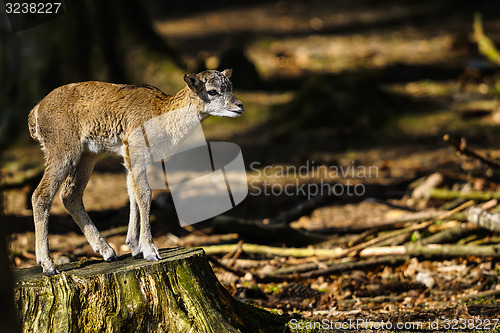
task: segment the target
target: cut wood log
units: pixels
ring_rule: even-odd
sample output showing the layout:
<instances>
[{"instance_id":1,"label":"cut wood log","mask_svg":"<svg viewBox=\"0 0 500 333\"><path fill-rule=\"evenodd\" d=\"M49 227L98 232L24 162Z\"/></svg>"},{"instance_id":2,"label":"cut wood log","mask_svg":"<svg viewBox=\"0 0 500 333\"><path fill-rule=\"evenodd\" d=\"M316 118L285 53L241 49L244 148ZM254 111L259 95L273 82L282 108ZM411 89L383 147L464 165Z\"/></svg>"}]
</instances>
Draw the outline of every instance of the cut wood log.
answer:
<instances>
[{"instance_id":1,"label":"cut wood log","mask_svg":"<svg viewBox=\"0 0 500 333\"><path fill-rule=\"evenodd\" d=\"M111 263L87 260L59 266L60 275L48 277L43 275L39 266L15 271L15 302L23 332L275 332L284 330L287 319L282 317L240 302L232 298L216 278L202 249L173 248L160 250L163 259L154 262L133 258L129 255L122 256L119 260Z\"/></svg>"}]
</instances>

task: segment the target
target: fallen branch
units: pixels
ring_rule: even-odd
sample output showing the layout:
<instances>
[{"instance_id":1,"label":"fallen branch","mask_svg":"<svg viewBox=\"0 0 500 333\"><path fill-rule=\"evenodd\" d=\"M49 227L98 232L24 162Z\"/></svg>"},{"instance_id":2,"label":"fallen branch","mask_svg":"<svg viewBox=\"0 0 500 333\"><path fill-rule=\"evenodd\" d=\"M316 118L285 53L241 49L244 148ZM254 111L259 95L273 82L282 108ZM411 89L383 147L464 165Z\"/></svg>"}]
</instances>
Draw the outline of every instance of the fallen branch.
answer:
<instances>
[{"instance_id":1,"label":"fallen branch","mask_svg":"<svg viewBox=\"0 0 500 333\"><path fill-rule=\"evenodd\" d=\"M453 227L455 228L450 228L436 233L425 238L420 240L419 243L422 245L432 244L436 244L451 243L468 236L473 233L478 231L470 228L457 227Z\"/></svg>"},{"instance_id":2,"label":"fallen branch","mask_svg":"<svg viewBox=\"0 0 500 333\"><path fill-rule=\"evenodd\" d=\"M314 271L300 274L294 274L294 273L312 268L316 268L318 264L304 265L299 268L288 268L274 271L264 275L255 275L254 277L257 281L262 282L290 281L340 273L346 271L358 269L365 269L371 266L392 264L396 265L404 261L409 257L443 258L456 257L466 257L471 256L500 258L500 245L476 246L478 245L439 245L435 244L425 245L414 243L404 246L378 247L366 248L359 252L359 256L363 258L378 256L383 256L383 258L358 262L332 263L332 266ZM330 249L312 249L280 248L251 244L243 244L243 251L250 253L269 254L277 256L293 256L298 257L315 256L322 256L334 258L338 258L345 255L345 249L340 248ZM207 254L218 254L233 250L236 245L215 245L204 249ZM238 276L243 276L243 272L223 264L215 258L210 258L216 265Z\"/></svg>"},{"instance_id":3,"label":"fallen branch","mask_svg":"<svg viewBox=\"0 0 500 333\"><path fill-rule=\"evenodd\" d=\"M403 263L409 259L405 256L388 256L384 257L373 259L342 263L328 264L329 267L323 269L319 269L312 271L300 274L299 277L304 279L311 278L315 278L320 276L324 276L357 270L362 270L370 268L370 267L386 265L398 265Z\"/></svg>"},{"instance_id":4,"label":"fallen branch","mask_svg":"<svg viewBox=\"0 0 500 333\"><path fill-rule=\"evenodd\" d=\"M425 229L435 222L439 220L448 218L454 214L457 213L470 206L475 202L469 201L447 212L446 212L435 218L420 224L411 226L410 227L395 231L389 234L377 237L371 240L361 244L355 246L346 250L346 254L356 255L363 249L370 247L381 242L395 237L405 233L417 231Z\"/></svg>"},{"instance_id":5,"label":"fallen branch","mask_svg":"<svg viewBox=\"0 0 500 333\"><path fill-rule=\"evenodd\" d=\"M342 262L331 262L326 264L321 262L319 263L328 267L318 269L318 263L311 263L280 269L259 275L254 275L253 277L256 281L265 283L270 282L295 281L323 276L327 276L355 270L361 270L383 265L392 265L392 266L401 264L408 260L407 256L388 256L379 258L358 261ZM230 267L227 271L231 271ZM304 272L300 274L296 273Z\"/></svg>"},{"instance_id":6,"label":"fallen branch","mask_svg":"<svg viewBox=\"0 0 500 333\"><path fill-rule=\"evenodd\" d=\"M222 234L218 234L199 236L193 233L179 239L178 244L185 247L197 247L207 245L215 244L234 243L238 241L239 235L235 233Z\"/></svg>"},{"instance_id":7,"label":"fallen branch","mask_svg":"<svg viewBox=\"0 0 500 333\"><path fill-rule=\"evenodd\" d=\"M498 184L484 178L476 177L474 177L468 174L465 174L448 170L440 170L440 173L446 178L453 180L458 180L469 183L479 182L477 181L483 182L484 185L488 187L494 187Z\"/></svg>"},{"instance_id":8,"label":"fallen branch","mask_svg":"<svg viewBox=\"0 0 500 333\"><path fill-rule=\"evenodd\" d=\"M450 217L473 204L473 201L469 201L450 211L443 213L438 217L417 225L397 231L388 235L381 236L366 242L347 249L343 248L326 249L304 248L290 248L274 247L263 245L252 244L246 243L241 245L242 251L249 253L256 253L269 255L284 256L301 257L320 256L332 258L338 258L354 252L356 254L365 249L380 242L403 233L425 229L436 221ZM223 254L237 250L239 244L223 244L204 247L205 252L209 255L214 254Z\"/></svg>"},{"instance_id":9,"label":"fallen branch","mask_svg":"<svg viewBox=\"0 0 500 333\"><path fill-rule=\"evenodd\" d=\"M379 243L378 242L378 246L396 246L405 244L411 237L412 236L412 232L408 231L410 232L403 233L389 239L387 239Z\"/></svg>"},{"instance_id":10,"label":"fallen branch","mask_svg":"<svg viewBox=\"0 0 500 333\"><path fill-rule=\"evenodd\" d=\"M443 135L443 140L448 143L455 147L459 152L463 154L477 159L483 163L491 168L500 169L500 164L497 162L489 159L485 157L473 150L467 147L465 139L463 137L459 142L448 134Z\"/></svg>"},{"instance_id":11,"label":"fallen branch","mask_svg":"<svg viewBox=\"0 0 500 333\"><path fill-rule=\"evenodd\" d=\"M27 185L31 185L34 187L41 179L43 174L44 166L42 166L29 170L11 179L6 180L1 178L0 187L0 191L9 190L11 189L22 188Z\"/></svg>"},{"instance_id":12,"label":"fallen branch","mask_svg":"<svg viewBox=\"0 0 500 333\"><path fill-rule=\"evenodd\" d=\"M343 258L339 260L331 261L317 261L319 260L310 261L300 264L285 267L266 272L262 275L269 276L276 276L292 274L297 274L307 272L314 270L328 268L329 266L338 265L348 264L358 262L355 258L346 257L348 258Z\"/></svg>"},{"instance_id":13,"label":"fallen branch","mask_svg":"<svg viewBox=\"0 0 500 333\"><path fill-rule=\"evenodd\" d=\"M480 13L475 13L473 27L474 31L473 36L473 40L478 44L479 52L487 57L489 60L498 65L500 65L500 52L496 48L492 40L485 35L484 35L482 23L482 17Z\"/></svg>"},{"instance_id":14,"label":"fallen branch","mask_svg":"<svg viewBox=\"0 0 500 333\"><path fill-rule=\"evenodd\" d=\"M443 180L443 176L439 173L434 173L426 178L424 182L415 188L412 193L412 198L417 199L425 199L429 198L431 190L442 184Z\"/></svg>"},{"instance_id":15,"label":"fallen branch","mask_svg":"<svg viewBox=\"0 0 500 333\"><path fill-rule=\"evenodd\" d=\"M480 292L473 294L467 295L460 297L460 300L463 301L467 301L473 299L480 298L493 297L497 298L496 297L500 296L500 290L487 290L489 291Z\"/></svg>"},{"instance_id":16,"label":"fallen branch","mask_svg":"<svg viewBox=\"0 0 500 333\"><path fill-rule=\"evenodd\" d=\"M208 254L207 259L216 266L234 274L237 276L242 277L246 275L246 273L240 270L236 269L224 264L219 260L215 257L211 255L209 255Z\"/></svg>"},{"instance_id":17,"label":"fallen branch","mask_svg":"<svg viewBox=\"0 0 500 333\"><path fill-rule=\"evenodd\" d=\"M487 201L493 199L500 199L500 193L488 192L481 192L477 191L465 192L434 188L431 191L430 196L432 199L445 200L453 200L459 198L467 200L482 201Z\"/></svg>"},{"instance_id":18,"label":"fallen branch","mask_svg":"<svg viewBox=\"0 0 500 333\"><path fill-rule=\"evenodd\" d=\"M74 249L81 247L89 243L83 235L79 235L77 239L72 241L68 243L64 242L59 244L55 244L51 246L52 250L56 251L65 249L66 251L70 247ZM106 238L127 233L128 226L121 226L107 230L101 232L102 237Z\"/></svg>"},{"instance_id":19,"label":"fallen branch","mask_svg":"<svg viewBox=\"0 0 500 333\"><path fill-rule=\"evenodd\" d=\"M228 264L229 267L232 267L236 261L243 251L242 248L243 242L244 244L243 240L240 240L237 244L238 246L229 263Z\"/></svg>"},{"instance_id":20,"label":"fallen branch","mask_svg":"<svg viewBox=\"0 0 500 333\"><path fill-rule=\"evenodd\" d=\"M436 244L422 245L413 243L405 246L387 247L374 247L365 249L359 253L359 256L364 257L387 255L407 255L413 257L423 256L426 257L456 257L461 256L465 257L470 256L500 258L500 245L476 246L478 245L440 245Z\"/></svg>"},{"instance_id":21,"label":"fallen branch","mask_svg":"<svg viewBox=\"0 0 500 333\"><path fill-rule=\"evenodd\" d=\"M312 256L338 258L345 254L346 249L341 248L327 249L301 248L291 248L275 247L263 245L245 243L241 245L243 252L250 253L255 253L276 256L281 256L285 257L289 256L294 257L310 257ZM239 245L237 244L224 244L222 245L215 245L203 247L207 255L224 254L232 251L236 251Z\"/></svg>"},{"instance_id":22,"label":"fallen branch","mask_svg":"<svg viewBox=\"0 0 500 333\"><path fill-rule=\"evenodd\" d=\"M469 210L468 215L468 221L481 227L493 231L500 231L500 214L496 213L491 213L479 207L474 207Z\"/></svg>"}]
</instances>

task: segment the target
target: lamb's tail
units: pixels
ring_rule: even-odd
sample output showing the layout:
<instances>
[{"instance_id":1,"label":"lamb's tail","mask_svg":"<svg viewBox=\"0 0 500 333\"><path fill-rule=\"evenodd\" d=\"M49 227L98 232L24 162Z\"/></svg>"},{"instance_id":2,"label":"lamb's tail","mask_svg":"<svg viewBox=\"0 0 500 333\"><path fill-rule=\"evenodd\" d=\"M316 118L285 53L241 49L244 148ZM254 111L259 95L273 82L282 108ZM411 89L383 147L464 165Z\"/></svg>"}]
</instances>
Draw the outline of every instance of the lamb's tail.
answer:
<instances>
[{"instance_id":1,"label":"lamb's tail","mask_svg":"<svg viewBox=\"0 0 500 333\"><path fill-rule=\"evenodd\" d=\"M37 104L30 112L28 116L28 126L30 134L33 139L37 141L39 140L37 133L37 126L38 128L37 119L37 114L39 106L39 104Z\"/></svg>"}]
</instances>

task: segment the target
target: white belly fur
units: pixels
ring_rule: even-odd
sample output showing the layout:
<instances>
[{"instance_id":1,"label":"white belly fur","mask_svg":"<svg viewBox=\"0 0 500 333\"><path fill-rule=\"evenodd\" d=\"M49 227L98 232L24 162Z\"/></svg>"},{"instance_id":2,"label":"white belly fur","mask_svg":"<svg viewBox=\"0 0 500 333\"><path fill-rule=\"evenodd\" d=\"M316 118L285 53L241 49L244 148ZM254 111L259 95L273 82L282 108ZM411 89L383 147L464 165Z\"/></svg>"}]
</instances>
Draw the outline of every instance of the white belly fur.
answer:
<instances>
[{"instance_id":1,"label":"white belly fur","mask_svg":"<svg viewBox=\"0 0 500 333\"><path fill-rule=\"evenodd\" d=\"M83 141L83 145L85 150L89 152L97 154L112 153L123 155L124 150L123 149L123 144L121 140L117 137L112 137L108 138L87 139Z\"/></svg>"}]
</instances>

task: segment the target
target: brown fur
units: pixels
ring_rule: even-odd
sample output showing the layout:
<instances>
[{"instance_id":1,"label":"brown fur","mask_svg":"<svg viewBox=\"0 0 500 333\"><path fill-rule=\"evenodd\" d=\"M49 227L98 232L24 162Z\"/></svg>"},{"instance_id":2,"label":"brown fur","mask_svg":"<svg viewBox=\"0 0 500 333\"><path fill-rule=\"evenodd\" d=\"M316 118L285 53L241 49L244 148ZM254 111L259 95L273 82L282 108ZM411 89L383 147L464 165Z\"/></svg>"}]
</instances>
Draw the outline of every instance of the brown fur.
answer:
<instances>
[{"instance_id":1,"label":"brown fur","mask_svg":"<svg viewBox=\"0 0 500 333\"><path fill-rule=\"evenodd\" d=\"M59 187L63 184L60 195L62 202L80 228L95 251L101 254L105 260L114 260L116 256L114 251L102 237L90 219L83 206L82 199L84 189L87 183L98 155L104 153L117 153L124 157L128 175L127 182L131 205L130 221L127 242L134 256L142 255L149 260L157 260L160 256L152 239L149 222L149 212L151 200L151 191L145 177L145 165L139 163L137 172L132 175L132 167L127 159L129 140L133 140L132 132L149 120L167 112L188 107L196 111L196 117L201 121L211 114L234 117L239 115L243 110L241 102L232 94L232 86L229 80L231 70L221 71L207 71L196 74L186 74L184 79L188 85L173 96L165 94L158 89L148 85L132 85L116 84L93 81L69 84L55 89L31 110L28 119L30 135L41 144L45 154L46 168L43 177L32 198L36 237L36 250L37 262L42 266L45 273L50 275L58 273L48 251L48 216L51 203ZM179 123L169 124L169 130L181 136L185 134L189 117L187 110L185 115L175 119ZM136 221L140 216L140 226ZM217 95L212 94L215 88Z\"/></svg>"}]
</instances>

